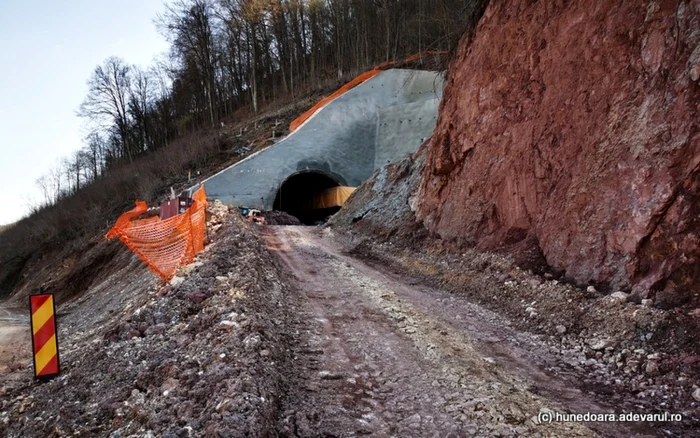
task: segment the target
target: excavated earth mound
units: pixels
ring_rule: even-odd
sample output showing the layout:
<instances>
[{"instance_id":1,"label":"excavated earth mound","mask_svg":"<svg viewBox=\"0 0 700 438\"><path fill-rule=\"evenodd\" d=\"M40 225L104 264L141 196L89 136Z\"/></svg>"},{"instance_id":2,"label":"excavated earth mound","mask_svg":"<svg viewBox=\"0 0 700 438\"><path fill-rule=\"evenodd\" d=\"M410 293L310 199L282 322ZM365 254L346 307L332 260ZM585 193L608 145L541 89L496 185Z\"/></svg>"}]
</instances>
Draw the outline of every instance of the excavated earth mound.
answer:
<instances>
[{"instance_id":1,"label":"excavated earth mound","mask_svg":"<svg viewBox=\"0 0 700 438\"><path fill-rule=\"evenodd\" d=\"M212 202L209 209L211 243L193 264L183 267L169 285L160 287L154 277L133 255L128 267L102 279L78 301L69 303L59 310L58 319L62 375L48 383L33 383L30 363L19 364L14 371L0 374L0 437L91 436L214 436L269 436L275 433L283 377L280 366L286 362L286 330L279 325L285 318L284 296L278 271L253 228L237 214L225 214L227 207Z\"/></svg>"},{"instance_id":2,"label":"excavated earth mound","mask_svg":"<svg viewBox=\"0 0 700 438\"><path fill-rule=\"evenodd\" d=\"M272 211L267 211L261 212L265 219L265 223L268 225L302 225L298 218L287 213L283 211L274 210Z\"/></svg>"},{"instance_id":3,"label":"excavated earth mound","mask_svg":"<svg viewBox=\"0 0 700 438\"><path fill-rule=\"evenodd\" d=\"M419 193L418 216L430 231L446 239L461 239L485 250L525 242L540 248L550 266L577 284L594 284L599 289L633 291L635 299L653 298L658 307L668 308L692 301L700 304L700 131L698 127L700 102L700 0L635 2L601 1L538 2L513 0L490 3L472 38L464 37L451 64L438 123L429 145L427 163Z\"/></svg>"}]
</instances>

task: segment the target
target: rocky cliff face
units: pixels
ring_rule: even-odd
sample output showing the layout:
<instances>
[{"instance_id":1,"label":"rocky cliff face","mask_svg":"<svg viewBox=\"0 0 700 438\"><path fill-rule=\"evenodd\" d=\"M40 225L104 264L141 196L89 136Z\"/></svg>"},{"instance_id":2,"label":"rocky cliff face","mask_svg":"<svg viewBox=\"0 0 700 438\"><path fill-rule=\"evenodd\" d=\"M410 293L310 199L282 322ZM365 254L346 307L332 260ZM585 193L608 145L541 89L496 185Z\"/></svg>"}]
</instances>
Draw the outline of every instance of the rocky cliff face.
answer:
<instances>
[{"instance_id":1,"label":"rocky cliff face","mask_svg":"<svg viewBox=\"0 0 700 438\"><path fill-rule=\"evenodd\" d=\"M653 297L660 306L674 306L697 298L700 291L700 131L697 126L700 109L700 0L627 2L604 0L542 1L512 0L490 3L471 42L465 36L452 62L437 127L430 142L427 162L418 196L418 216L429 230L445 238L465 239L486 250L529 240L540 246L548 264L574 281L634 291L639 298Z\"/></svg>"}]
</instances>

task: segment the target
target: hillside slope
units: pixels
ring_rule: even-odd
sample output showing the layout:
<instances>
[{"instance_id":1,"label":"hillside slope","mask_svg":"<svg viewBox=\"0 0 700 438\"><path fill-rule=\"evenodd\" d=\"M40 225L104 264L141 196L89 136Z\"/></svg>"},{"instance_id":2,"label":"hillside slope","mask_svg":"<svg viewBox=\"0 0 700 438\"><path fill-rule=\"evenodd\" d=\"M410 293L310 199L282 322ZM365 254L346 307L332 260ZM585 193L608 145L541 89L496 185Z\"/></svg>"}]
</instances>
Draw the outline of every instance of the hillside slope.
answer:
<instances>
[{"instance_id":1,"label":"hillside slope","mask_svg":"<svg viewBox=\"0 0 700 438\"><path fill-rule=\"evenodd\" d=\"M6 299L12 305L25 302L27 295L41 287L53 290L60 304L81 295L104 272L123 268L121 253L128 251L118 242L106 242L103 237L119 215L132 207L135 199L143 199L153 206L169 197L171 188L177 192L192 185L196 179L210 175L274 143L271 134L284 135L290 122L310 107L329 90L318 88L289 103L280 100L258 115L241 110L236 119L215 129L205 130L174 141L166 148L155 153L136 158L131 165L125 164L77 193L62 200L56 205L39 210L14 224L11 233L0 232L0 299ZM188 171L192 171L193 181L187 182Z\"/></svg>"},{"instance_id":2,"label":"hillside slope","mask_svg":"<svg viewBox=\"0 0 700 438\"><path fill-rule=\"evenodd\" d=\"M514 0L490 3L472 41L463 39L453 60L436 130L428 146L428 156L418 199L418 216L429 230L444 238L466 240L483 249L495 249L527 240L531 246L540 247L549 265L578 284L593 284L604 290L632 290L636 299L653 298L660 307L672 307L698 298L700 290L700 130L697 123L700 110L700 0L643 3L606 1L536 2Z\"/></svg>"},{"instance_id":3,"label":"hillside slope","mask_svg":"<svg viewBox=\"0 0 700 438\"><path fill-rule=\"evenodd\" d=\"M291 313L286 302L281 275L266 251L251 253L250 249L263 247L252 226L220 204L211 202L208 213L210 224L220 224L218 230L210 232L211 242L195 263L181 269L179 283L162 287L155 276L132 254L119 254L126 262L120 269L103 273L79 299L59 307L58 316L62 376L42 385L33 381L30 347L26 342L28 332L14 346L9 371L0 368L0 435L7 437L86 436L191 436L193 429L197 436L269 436L274 434L280 395L285 380L282 375L291 361L288 352L282 349L288 335L278 324Z\"/></svg>"}]
</instances>

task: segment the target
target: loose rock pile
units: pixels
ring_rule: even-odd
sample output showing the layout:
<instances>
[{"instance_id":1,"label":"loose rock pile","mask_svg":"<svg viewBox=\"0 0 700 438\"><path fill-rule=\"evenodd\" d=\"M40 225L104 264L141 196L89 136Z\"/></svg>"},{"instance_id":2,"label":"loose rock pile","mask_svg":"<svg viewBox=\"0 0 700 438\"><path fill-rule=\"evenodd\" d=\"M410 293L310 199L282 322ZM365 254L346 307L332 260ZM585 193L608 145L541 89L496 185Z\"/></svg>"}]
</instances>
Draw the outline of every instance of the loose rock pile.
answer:
<instances>
[{"instance_id":1,"label":"loose rock pile","mask_svg":"<svg viewBox=\"0 0 700 438\"><path fill-rule=\"evenodd\" d=\"M554 375L567 376L584 390L605 395L605 399L624 409L651 412L667 411L682 414L687 423L700 421L700 394L697 384L700 373L700 356L681 342L688 334L681 330L672 330L674 314L651 306L646 302L636 303L629 301L629 295L619 291L606 296L592 287L584 289L558 281L548 274L542 277L520 269L509 260L498 255L469 250L460 255L438 250L401 249L391 241L373 244L371 238L363 241L352 251L356 255L374 261L379 260L435 286L469 298L508 317L513 326L539 333L536 338L560 359L557 363L548 364L544 367ZM368 238L355 235L355 239Z\"/></svg>"},{"instance_id":2,"label":"loose rock pile","mask_svg":"<svg viewBox=\"0 0 700 438\"><path fill-rule=\"evenodd\" d=\"M62 356L63 374L47 384L5 385L0 410L0 435L8 437L85 436L161 436L168 437L201 435L216 436L259 436L274 433L278 395L281 386L280 367L285 360L279 339L283 332L284 310L282 286L276 270L266 251L249 251L250 247L261 247L261 242L239 215L230 215L223 204L214 202L209 207L210 244L194 263L181 269L172 284L143 289L139 298L122 309L102 310L113 315L92 339L68 334L61 345L66 353ZM25 368L20 377L31 382L30 370Z\"/></svg>"},{"instance_id":3,"label":"loose rock pile","mask_svg":"<svg viewBox=\"0 0 700 438\"><path fill-rule=\"evenodd\" d=\"M207 211L207 230L216 233L222 227L224 222L230 214L230 209L219 200L214 200L208 204Z\"/></svg>"},{"instance_id":4,"label":"loose rock pile","mask_svg":"<svg viewBox=\"0 0 700 438\"><path fill-rule=\"evenodd\" d=\"M283 211L266 211L262 213L265 218L266 224L271 225L302 225L298 218L287 213Z\"/></svg>"}]
</instances>

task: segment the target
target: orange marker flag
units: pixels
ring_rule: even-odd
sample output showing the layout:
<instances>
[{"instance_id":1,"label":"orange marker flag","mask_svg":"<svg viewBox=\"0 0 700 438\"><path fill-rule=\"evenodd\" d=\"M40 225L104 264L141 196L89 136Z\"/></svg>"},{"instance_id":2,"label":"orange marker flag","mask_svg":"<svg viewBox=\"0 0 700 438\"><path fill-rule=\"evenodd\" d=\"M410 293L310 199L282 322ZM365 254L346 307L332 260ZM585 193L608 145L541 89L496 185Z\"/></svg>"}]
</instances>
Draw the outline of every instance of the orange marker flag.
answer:
<instances>
[{"instance_id":1,"label":"orange marker flag","mask_svg":"<svg viewBox=\"0 0 700 438\"><path fill-rule=\"evenodd\" d=\"M35 375L36 378L47 379L60 374L57 337L55 317L55 306L53 294L38 294L30 296L31 323L32 329L32 340Z\"/></svg>"}]
</instances>

